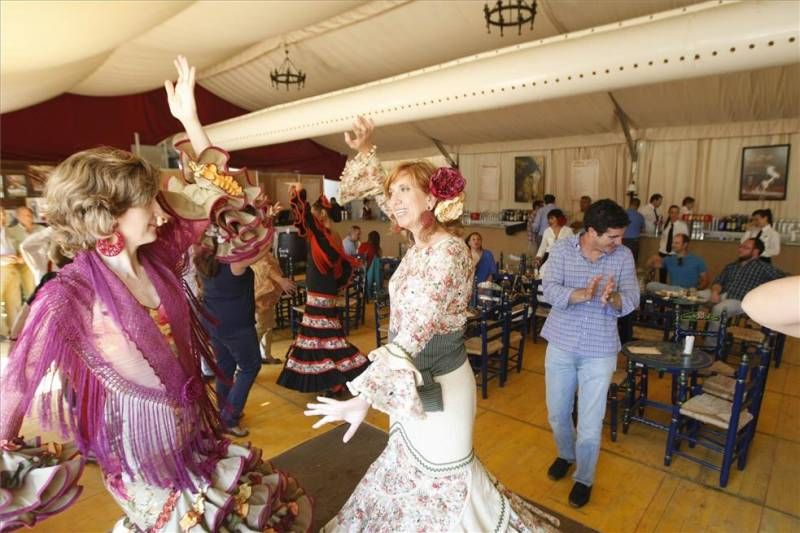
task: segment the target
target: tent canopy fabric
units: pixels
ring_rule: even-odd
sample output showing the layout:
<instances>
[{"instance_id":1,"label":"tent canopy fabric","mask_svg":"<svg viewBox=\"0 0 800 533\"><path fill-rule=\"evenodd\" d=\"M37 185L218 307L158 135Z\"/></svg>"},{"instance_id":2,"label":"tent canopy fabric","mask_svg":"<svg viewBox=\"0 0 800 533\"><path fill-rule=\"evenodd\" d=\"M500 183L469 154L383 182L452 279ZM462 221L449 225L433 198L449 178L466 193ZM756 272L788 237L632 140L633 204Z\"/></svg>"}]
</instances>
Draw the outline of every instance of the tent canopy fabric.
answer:
<instances>
[{"instance_id":1,"label":"tent canopy fabric","mask_svg":"<svg viewBox=\"0 0 800 533\"><path fill-rule=\"evenodd\" d=\"M78 151L101 145L130 149L134 141L133 133L139 133L141 144L155 144L182 129L180 123L170 115L163 88L134 95L106 97L93 97L70 94L65 94L35 106L2 115L2 135L0 139L0 151L4 160L57 162ZM233 166L326 175L332 178L338 177L343 169L346 157L311 140L300 140L263 147L239 150L231 154ZM244 110L221 99L201 87L197 87L196 94L199 115L203 123L215 122L244 114Z\"/></svg>"},{"instance_id":2,"label":"tent canopy fabric","mask_svg":"<svg viewBox=\"0 0 800 533\"><path fill-rule=\"evenodd\" d=\"M509 28L501 38L498 28L486 31L481 0L397 0L255 1L177 0L104 2L5 0L0 5L0 107L3 114L3 156L37 154L49 159L98 142L128 146L136 130L144 143L154 143L181 129L166 113L160 88L164 80L173 76L172 58L183 52L198 69L198 82L207 107L203 121L214 121L304 98L316 96L487 51L698 4L698 0L618 0L593 4L582 0L539 0L534 30ZM792 65L623 89L612 94L636 129L788 118L799 116L800 70ZM401 124L380 130L376 140L387 152L429 147L433 136L450 146L495 141L620 132L610 95L594 93L506 108ZM276 90L269 85L269 71L281 65L286 51L308 78L304 90ZM348 152L341 135L325 135L313 140L335 151ZM62 145L43 152L42 133ZM34 124L22 126L28 115L37 118ZM211 106L212 96L222 99Z\"/></svg>"}]
</instances>

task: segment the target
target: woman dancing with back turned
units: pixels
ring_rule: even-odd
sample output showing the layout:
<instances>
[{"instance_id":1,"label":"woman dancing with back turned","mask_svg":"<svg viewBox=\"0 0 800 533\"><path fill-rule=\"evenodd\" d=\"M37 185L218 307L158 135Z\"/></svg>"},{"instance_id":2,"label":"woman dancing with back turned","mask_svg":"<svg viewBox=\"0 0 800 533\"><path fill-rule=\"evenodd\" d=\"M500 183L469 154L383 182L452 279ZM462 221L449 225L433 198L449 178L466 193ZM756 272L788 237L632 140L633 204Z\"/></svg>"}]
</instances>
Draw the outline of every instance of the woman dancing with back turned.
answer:
<instances>
[{"instance_id":1,"label":"woman dancing with back turned","mask_svg":"<svg viewBox=\"0 0 800 533\"><path fill-rule=\"evenodd\" d=\"M255 240L228 233L229 242L249 242L234 253L242 259L253 255L272 238L266 199L248 190L239 190L217 172L225 172L226 154L210 146L198 120L194 102L194 72L184 58L177 59L178 84L166 83L171 113L183 123L200 160L214 157L220 165L190 163L197 169L193 183L178 186L183 193L159 192L160 171L131 153L111 148L97 148L74 154L57 167L47 182L48 220L54 229L53 240L74 260L38 292L25 327L11 354L1 382L0 433L4 484L0 487L0 530L29 525L71 505L81 490L75 485L83 465L72 446L52 445L44 449L17 436L39 382L53 365L61 376L62 388L43 395L38 409L44 422L56 423L75 438L79 451L96 457L107 489L125 513L113 531L261 531L268 528L285 531L306 531L310 523L310 502L293 480L261 460L261 450L234 444L221 438L219 415L200 377L200 359L209 357L206 340L179 279L188 249L209 224L209 215L221 230L260 219Z\"/></svg>"}]
</instances>

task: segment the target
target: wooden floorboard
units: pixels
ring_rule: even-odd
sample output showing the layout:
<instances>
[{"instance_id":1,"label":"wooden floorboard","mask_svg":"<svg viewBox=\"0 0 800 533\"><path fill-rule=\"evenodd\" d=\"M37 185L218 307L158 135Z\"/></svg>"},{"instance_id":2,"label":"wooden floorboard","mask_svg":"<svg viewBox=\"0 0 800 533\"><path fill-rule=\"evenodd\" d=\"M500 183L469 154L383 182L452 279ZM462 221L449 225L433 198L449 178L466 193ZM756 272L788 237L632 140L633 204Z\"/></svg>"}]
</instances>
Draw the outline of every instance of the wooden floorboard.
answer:
<instances>
[{"instance_id":1,"label":"wooden floorboard","mask_svg":"<svg viewBox=\"0 0 800 533\"><path fill-rule=\"evenodd\" d=\"M747 468L741 472L733 468L729 484L725 489L717 488L718 474L679 457L668 467L662 465L666 433L635 424L627 435L620 433L616 444L611 442L606 428L591 503L580 510L572 509L566 501L572 483L567 479L555 483L546 477L547 468L555 456L555 446L548 426L544 392L544 356L546 344L541 338L537 344L527 340L523 373L512 373L505 388L491 382L488 400L479 399L475 431L475 446L479 459L508 487L594 529L612 532L669 532L694 531L777 532L800 531L800 345L794 338L788 341L782 367L770 370L768 388ZM305 404L315 396L287 390L274 384L281 367L264 365L249 398L243 423L251 429L251 441L264 449L266 457L277 455L331 428L311 429L312 421L302 415ZM83 478L85 490L79 501L67 511L40 524L32 532L107 532L122 514L103 488L99 470L90 464ZM350 338L365 353L375 346L374 330L370 324L357 329ZM654 376L651 380L652 395L664 398L669 394L669 381ZM278 331L273 353L280 356L289 345L288 330ZM383 413L371 412L367 421L378 427L388 429L388 419ZM41 433L34 420L26 420L22 433L30 435Z\"/></svg>"}]
</instances>

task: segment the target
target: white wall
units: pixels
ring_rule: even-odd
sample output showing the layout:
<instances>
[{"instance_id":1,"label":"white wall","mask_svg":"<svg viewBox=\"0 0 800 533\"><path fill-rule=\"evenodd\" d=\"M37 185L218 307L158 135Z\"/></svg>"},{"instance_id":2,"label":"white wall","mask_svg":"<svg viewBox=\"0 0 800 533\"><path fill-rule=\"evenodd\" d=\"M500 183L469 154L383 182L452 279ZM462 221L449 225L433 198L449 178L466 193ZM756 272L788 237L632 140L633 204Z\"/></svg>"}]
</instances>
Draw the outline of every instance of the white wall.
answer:
<instances>
[{"instance_id":1,"label":"white wall","mask_svg":"<svg viewBox=\"0 0 800 533\"><path fill-rule=\"evenodd\" d=\"M634 137L642 139L637 184L639 197L646 198L657 191L665 196L665 204L679 203L684 196L693 196L698 200L695 212L722 215L750 212L758 208L769 207L777 218L800 218L800 119L779 120L671 128L655 128L634 132ZM502 209L526 209L529 205L514 202L514 157L522 155L543 156L545 160L545 192L555 194L560 207L571 213L577 211L578 199L572 193L570 170L573 160L596 159L600 162L599 197L607 197L619 202L626 202L626 189L631 177L631 160L622 131L616 133L447 147L451 153L458 154L460 168L467 181L466 211L496 211ZM791 143L786 201L738 201L742 147ZM500 170L500 201L487 201L480 198L477 178L481 165L498 165ZM437 153L435 147L423 150L380 154L383 160L392 161L428 157Z\"/></svg>"}]
</instances>

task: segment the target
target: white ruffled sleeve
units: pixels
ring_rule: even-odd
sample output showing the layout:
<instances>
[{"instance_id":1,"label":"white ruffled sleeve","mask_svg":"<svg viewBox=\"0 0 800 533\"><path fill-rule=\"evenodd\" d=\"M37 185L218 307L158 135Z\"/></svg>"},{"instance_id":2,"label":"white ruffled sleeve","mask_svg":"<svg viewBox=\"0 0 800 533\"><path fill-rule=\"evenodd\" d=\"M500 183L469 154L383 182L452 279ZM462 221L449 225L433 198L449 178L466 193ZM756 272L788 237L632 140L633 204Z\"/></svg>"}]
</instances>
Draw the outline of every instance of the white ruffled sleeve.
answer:
<instances>
[{"instance_id":1,"label":"white ruffled sleeve","mask_svg":"<svg viewBox=\"0 0 800 533\"><path fill-rule=\"evenodd\" d=\"M391 216L387 203L387 199L384 193L384 183L387 177L374 149L368 153L358 153L352 158L348 160L340 178L339 202L343 204L358 199L373 198L381 209L387 216Z\"/></svg>"}]
</instances>

